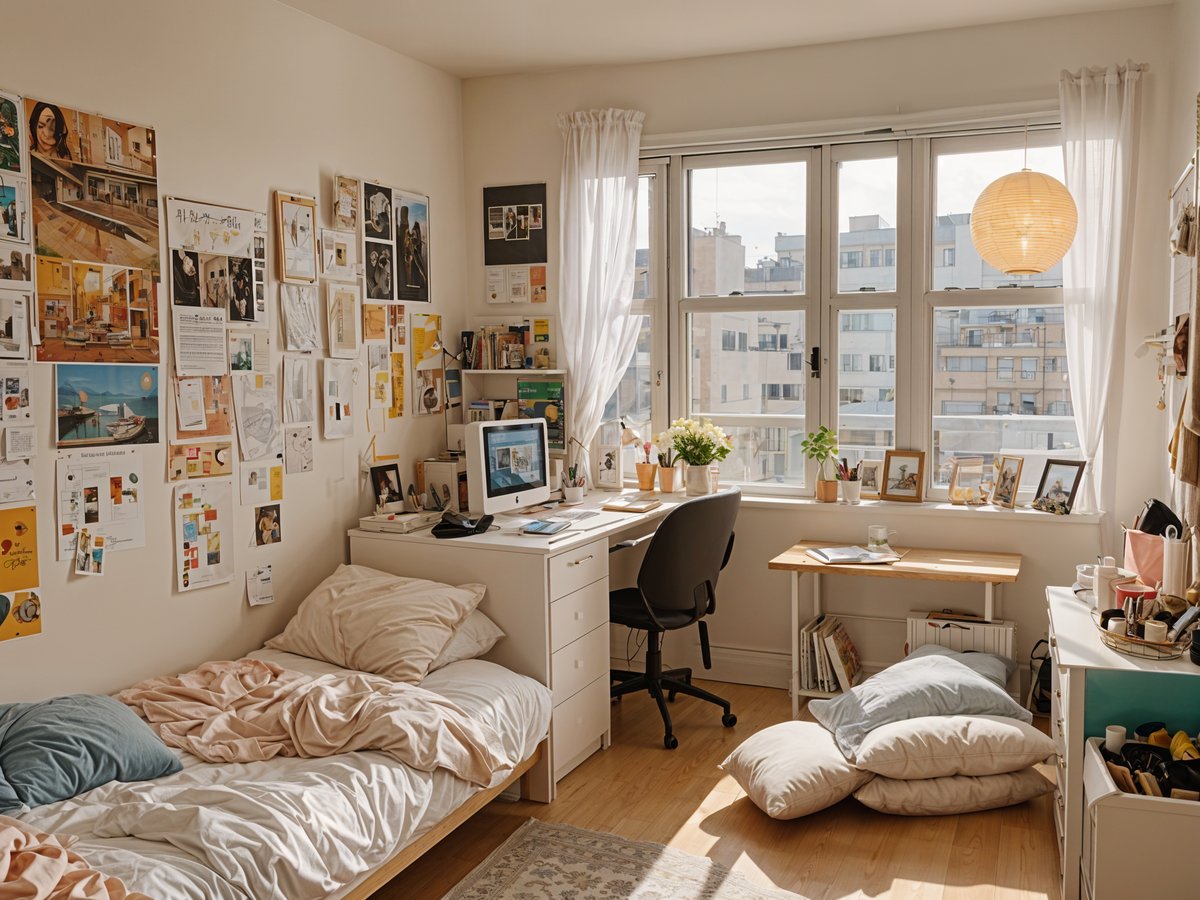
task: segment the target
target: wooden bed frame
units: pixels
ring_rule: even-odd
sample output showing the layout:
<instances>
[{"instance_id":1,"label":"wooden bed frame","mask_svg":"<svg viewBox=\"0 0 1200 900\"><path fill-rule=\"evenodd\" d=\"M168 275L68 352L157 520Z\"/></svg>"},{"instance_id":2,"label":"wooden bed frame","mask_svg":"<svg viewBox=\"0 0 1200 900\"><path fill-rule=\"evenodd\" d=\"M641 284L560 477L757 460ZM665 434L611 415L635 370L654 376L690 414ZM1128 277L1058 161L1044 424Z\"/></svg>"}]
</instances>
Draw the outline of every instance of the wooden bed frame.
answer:
<instances>
[{"instance_id":1,"label":"wooden bed frame","mask_svg":"<svg viewBox=\"0 0 1200 900\"><path fill-rule=\"evenodd\" d=\"M523 797L528 794L527 778L529 771L542 760L547 751L547 741L543 740L530 757L518 764L508 778L500 784L477 793L415 841L407 845L386 861L368 873L344 893L336 896L341 900L366 900L460 825L519 780L522 782L521 793Z\"/></svg>"}]
</instances>

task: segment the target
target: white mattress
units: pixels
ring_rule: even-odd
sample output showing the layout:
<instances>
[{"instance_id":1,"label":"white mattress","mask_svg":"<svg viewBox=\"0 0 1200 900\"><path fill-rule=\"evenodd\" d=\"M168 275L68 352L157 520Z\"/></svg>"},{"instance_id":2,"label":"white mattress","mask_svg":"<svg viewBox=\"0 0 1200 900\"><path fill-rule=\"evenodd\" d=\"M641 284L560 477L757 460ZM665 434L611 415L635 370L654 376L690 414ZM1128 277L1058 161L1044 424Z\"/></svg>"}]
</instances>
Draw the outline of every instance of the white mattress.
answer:
<instances>
[{"instance_id":1,"label":"white mattress","mask_svg":"<svg viewBox=\"0 0 1200 900\"><path fill-rule=\"evenodd\" d=\"M125 784L113 782L67 801L39 807L17 817L44 831L81 837L75 848L95 867L121 878L129 888L162 900L243 900L247 897L298 900L333 896L431 828L481 788L443 771L419 772L380 752L359 752L318 759L281 759L243 764L208 764L182 752L184 771L152 782ZM507 758L516 762L529 757L547 732L551 709L551 692L537 682L481 659L453 663L429 675L421 685L448 698L497 731ZM250 655L313 675L339 671L337 667L279 651L263 650ZM510 769L496 774L492 784L503 782Z\"/></svg>"}]
</instances>

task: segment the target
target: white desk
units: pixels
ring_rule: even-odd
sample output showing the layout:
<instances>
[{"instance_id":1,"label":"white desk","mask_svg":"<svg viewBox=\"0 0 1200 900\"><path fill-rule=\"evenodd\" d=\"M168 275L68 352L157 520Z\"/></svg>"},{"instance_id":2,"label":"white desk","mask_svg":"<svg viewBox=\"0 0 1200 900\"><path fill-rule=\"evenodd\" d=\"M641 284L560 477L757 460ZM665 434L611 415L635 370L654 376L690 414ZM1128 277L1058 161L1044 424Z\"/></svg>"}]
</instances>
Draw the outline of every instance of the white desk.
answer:
<instances>
[{"instance_id":1,"label":"white desk","mask_svg":"<svg viewBox=\"0 0 1200 900\"><path fill-rule=\"evenodd\" d=\"M487 595L479 607L507 633L486 658L549 686L555 695L547 755L529 774L529 798L546 802L553 800L556 783L598 749L609 746L609 639L608 635L609 547L616 542L652 532L661 518L684 500L674 495L659 495L663 505L645 514L603 512L551 537L534 537L515 533L509 523L504 530L465 538L438 540L427 531L402 535L350 530L350 562L402 575L458 584L476 582L487 585ZM617 492L594 492L575 510L596 509L617 496Z\"/></svg>"}]
</instances>

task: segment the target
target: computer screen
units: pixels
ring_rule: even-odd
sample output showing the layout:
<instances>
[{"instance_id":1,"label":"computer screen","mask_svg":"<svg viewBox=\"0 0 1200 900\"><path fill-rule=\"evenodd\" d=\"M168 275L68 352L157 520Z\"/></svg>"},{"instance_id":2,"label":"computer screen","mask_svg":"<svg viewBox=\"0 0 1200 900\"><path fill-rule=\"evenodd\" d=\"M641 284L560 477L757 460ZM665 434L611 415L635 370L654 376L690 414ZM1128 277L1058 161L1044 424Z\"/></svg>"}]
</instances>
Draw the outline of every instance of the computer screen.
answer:
<instances>
[{"instance_id":1,"label":"computer screen","mask_svg":"<svg viewBox=\"0 0 1200 900\"><path fill-rule=\"evenodd\" d=\"M490 426L482 431L486 493L489 498L493 498L544 487L548 484L548 463L545 455L546 437L544 420Z\"/></svg>"}]
</instances>

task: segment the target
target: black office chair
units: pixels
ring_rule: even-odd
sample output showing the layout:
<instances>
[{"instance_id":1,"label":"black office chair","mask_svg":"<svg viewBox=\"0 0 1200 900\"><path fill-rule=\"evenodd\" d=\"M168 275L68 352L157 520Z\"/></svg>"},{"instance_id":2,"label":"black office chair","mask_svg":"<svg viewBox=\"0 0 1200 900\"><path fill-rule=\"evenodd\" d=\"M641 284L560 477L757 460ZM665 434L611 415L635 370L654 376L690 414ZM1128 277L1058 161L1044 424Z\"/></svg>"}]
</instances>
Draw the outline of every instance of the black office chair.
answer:
<instances>
[{"instance_id":1,"label":"black office chair","mask_svg":"<svg viewBox=\"0 0 1200 900\"><path fill-rule=\"evenodd\" d=\"M635 691L646 690L656 699L665 727L664 744L668 750L678 747L666 701L681 693L715 704L723 708L722 724L730 728L737 722L727 700L692 685L691 668L662 671L662 640L664 632L698 624L704 668L712 668L707 626L702 618L715 612L717 577L728 561L734 544L734 526L740 502L740 491L735 489L687 501L667 514L651 538L638 575L637 587L610 592L610 621L648 632L645 672L611 670L611 696L617 698Z\"/></svg>"}]
</instances>

